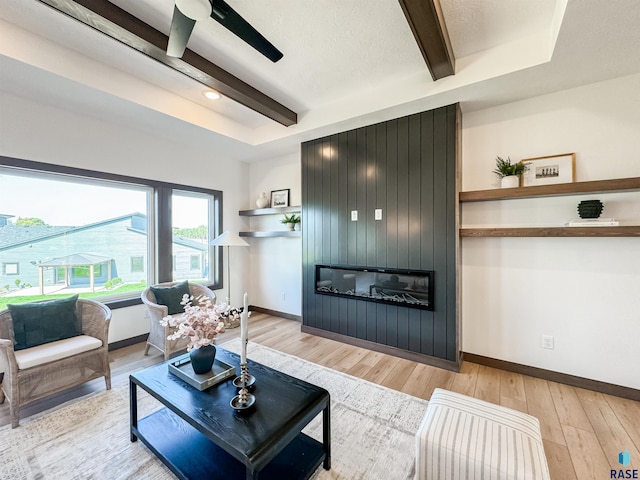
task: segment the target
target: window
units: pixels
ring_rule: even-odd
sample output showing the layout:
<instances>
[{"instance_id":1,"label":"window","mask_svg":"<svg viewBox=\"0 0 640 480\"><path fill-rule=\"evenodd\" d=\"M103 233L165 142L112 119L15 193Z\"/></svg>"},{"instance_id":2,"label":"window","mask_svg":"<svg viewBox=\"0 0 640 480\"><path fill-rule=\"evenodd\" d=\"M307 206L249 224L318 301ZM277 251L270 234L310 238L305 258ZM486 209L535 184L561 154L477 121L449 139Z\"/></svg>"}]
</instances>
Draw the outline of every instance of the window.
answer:
<instances>
[{"instance_id":1,"label":"window","mask_svg":"<svg viewBox=\"0 0 640 480\"><path fill-rule=\"evenodd\" d=\"M137 273L144 272L144 257L142 256L132 256L131 259L131 273Z\"/></svg>"},{"instance_id":2,"label":"window","mask_svg":"<svg viewBox=\"0 0 640 480\"><path fill-rule=\"evenodd\" d=\"M173 236L173 241L172 245L174 258L173 280L192 280L201 281L208 278L209 272L207 267L210 249L208 242L214 238L211 234L212 229L210 223L214 206L211 197L197 192L179 191L174 190L171 200L173 216L172 220ZM203 257L204 269L201 261Z\"/></svg>"},{"instance_id":3,"label":"window","mask_svg":"<svg viewBox=\"0 0 640 480\"><path fill-rule=\"evenodd\" d=\"M15 275L19 274L19 264L17 263L3 263L3 274L6 275Z\"/></svg>"},{"instance_id":4,"label":"window","mask_svg":"<svg viewBox=\"0 0 640 480\"><path fill-rule=\"evenodd\" d=\"M187 279L206 283L216 288L221 277L219 261L210 262L212 248L207 244L220 230L221 192L185 186L0 157L0 204L3 208L0 225L0 286L10 284L12 291L11 303L19 303L52 296L63 296L79 292L81 297L96 297L102 300L137 299L142 289L151 284L166 281ZM0 310L4 308L5 297L0 297ZM20 282L14 282L19 272Z\"/></svg>"}]
</instances>

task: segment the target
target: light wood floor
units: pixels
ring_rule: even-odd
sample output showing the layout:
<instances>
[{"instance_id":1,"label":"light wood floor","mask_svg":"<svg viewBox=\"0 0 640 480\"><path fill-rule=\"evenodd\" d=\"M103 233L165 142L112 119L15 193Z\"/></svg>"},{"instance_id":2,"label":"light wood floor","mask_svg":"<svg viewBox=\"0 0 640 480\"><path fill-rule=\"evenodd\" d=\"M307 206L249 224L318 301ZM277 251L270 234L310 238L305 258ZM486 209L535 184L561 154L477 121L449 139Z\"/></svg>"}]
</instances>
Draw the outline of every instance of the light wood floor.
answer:
<instances>
[{"instance_id":1,"label":"light wood floor","mask_svg":"<svg viewBox=\"0 0 640 480\"><path fill-rule=\"evenodd\" d=\"M250 320L250 340L283 352L428 400L435 387L444 388L519 410L535 416L540 420L545 450L553 479L581 480L609 478L609 469L618 469L617 454L622 450L629 450L633 469L640 463L640 402L620 398L470 363L464 362L460 373L455 373L334 341L302 333L297 322L254 312ZM131 372L162 361L162 356L153 350L148 357L143 356L144 344L138 344L111 352L113 383L125 382ZM23 409L22 417L53 407L76 397L104 389L104 381L93 381L83 386L43 400ZM0 426L7 425L9 421L8 404L0 405ZM240 335L239 329L232 329L219 336L218 344Z\"/></svg>"}]
</instances>

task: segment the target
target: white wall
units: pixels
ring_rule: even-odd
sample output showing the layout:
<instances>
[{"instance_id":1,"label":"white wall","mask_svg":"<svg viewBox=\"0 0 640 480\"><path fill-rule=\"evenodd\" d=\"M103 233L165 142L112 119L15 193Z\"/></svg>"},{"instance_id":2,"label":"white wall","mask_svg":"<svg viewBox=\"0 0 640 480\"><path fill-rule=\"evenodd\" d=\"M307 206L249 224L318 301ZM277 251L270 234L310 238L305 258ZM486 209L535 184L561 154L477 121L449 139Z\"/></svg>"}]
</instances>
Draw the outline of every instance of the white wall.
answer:
<instances>
[{"instance_id":1,"label":"white wall","mask_svg":"<svg viewBox=\"0 0 640 480\"><path fill-rule=\"evenodd\" d=\"M149 133L104 122L98 119L0 92L0 155L55 164L215 189L223 191L223 230L239 231L241 226L238 211L247 207L249 168L247 164L216 157L215 152L153 135ZM148 321L141 306L115 310L110 330L109 341L113 342L149 332ZM237 249L233 253L232 293L249 290L249 249ZM218 292L219 298L225 299L226 292Z\"/></svg>"},{"instance_id":2,"label":"white wall","mask_svg":"<svg viewBox=\"0 0 640 480\"><path fill-rule=\"evenodd\" d=\"M302 247L301 238L274 237L276 238L249 238L250 248L251 282L249 302L253 305L295 315L301 315L301 299L302 283L301 279ZM301 166L299 151L286 157L252 163L250 169L249 209L256 208L256 200L263 191L269 196L271 190L290 188L290 205L301 205ZM282 216L244 217L245 229L258 230L286 230L285 226L279 223Z\"/></svg>"},{"instance_id":3,"label":"white wall","mask_svg":"<svg viewBox=\"0 0 640 480\"><path fill-rule=\"evenodd\" d=\"M467 352L639 389L640 341L640 238L465 238L462 242L462 349ZM524 158L576 152L576 181L640 176L640 75L633 75L463 115L462 191L497 187L496 178L492 173L497 155L519 161ZM576 206L580 200L598 198L605 204L604 217L614 217L624 224L640 224L640 192L632 192L462 204L462 226L501 225L558 225L577 216ZM541 349L541 335L552 335L555 340L555 349Z\"/></svg>"}]
</instances>

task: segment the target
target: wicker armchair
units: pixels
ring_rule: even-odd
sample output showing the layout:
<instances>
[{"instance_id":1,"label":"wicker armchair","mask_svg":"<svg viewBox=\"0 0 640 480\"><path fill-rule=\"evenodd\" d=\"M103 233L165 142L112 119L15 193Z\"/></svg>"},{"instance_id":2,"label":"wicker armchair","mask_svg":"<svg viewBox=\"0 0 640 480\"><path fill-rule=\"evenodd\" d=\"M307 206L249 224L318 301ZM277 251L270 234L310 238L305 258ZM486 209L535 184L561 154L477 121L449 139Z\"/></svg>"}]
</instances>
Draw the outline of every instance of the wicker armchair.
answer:
<instances>
[{"instance_id":1,"label":"wicker armchair","mask_svg":"<svg viewBox=\"0 0 640 480\"><path fill-rule=\"evenodd\" d=\"M189 339L181 338L174 340L168 340L167 337L175 332L176 328L168 326L162 326L159 321L168 315L168 306L156 304L155 294L148 288L141 293L141 299L146 306L150 320L150 331L144 353L144 355L148 355L149 347L153 346L164 354L165 361L169 359L173 353L185 350ZM210 298L215 303L216 296L214 292L207 287L197 283L189 282L189 291L191 295L195 297L202 296ZM156 286L163 287L171 287L179 282L158 283Z\"/></svg>"},{"instance_id":2,"label":"wicker armchair","mask_svg":"<svg viewBox=\"0 0 640 480\"><path fill-rule=\"evenodd\" d=\"M19 425L20 408L39 399L103 376L107 390L111 389L111 378L108 354L108 333L111 317L111 311L106 305L87 299L78 299L76 304L77 314L81 320L83 336L70 338L68 342L56 345L57 354L49 355L58 358L47 360L42 363L34 362L29 350L34 350L48 345L21 350L14 352L15 341L12 318L9 310L0 311L0 369L4 374L0 390L0 404L6 398L9 402L12 429ZM77 348L77 340L82 344L83 338L97 345L96 338L102 344L90 350L66 356L74 344ZM66 344L70 344L68 351L64 352ZM19 365L27 365L24 369Z\"/></svg>"}]
</instances>

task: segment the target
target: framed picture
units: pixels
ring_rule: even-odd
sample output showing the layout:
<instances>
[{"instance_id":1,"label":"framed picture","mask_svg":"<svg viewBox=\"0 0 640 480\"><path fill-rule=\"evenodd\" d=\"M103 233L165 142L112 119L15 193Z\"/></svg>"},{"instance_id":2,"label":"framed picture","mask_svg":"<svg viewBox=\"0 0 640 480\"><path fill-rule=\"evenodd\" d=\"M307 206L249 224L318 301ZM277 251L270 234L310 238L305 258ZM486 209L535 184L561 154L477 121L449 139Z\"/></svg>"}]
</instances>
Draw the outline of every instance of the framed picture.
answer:
<instances>
[{"instance_id":1,"label":"framed picture","mask_svg":"<svg viewBox=\"0 0 640 480\"><path fill-rule=\"evenodd\" d=\"M571 183L575 181L575 153L562 154L544 157L528 158L520 161L527 166L522 178L522 186L528 186L543 185L563 183Z\"/></svg>"},{"instance_id":2,"label":"framed picture","mask_svg":"<svg viewBox=\"0 0 640 480\"><path fill-rule=\"evenodd\" d=\"M289 203L290 189L282 189L280 190L271 191L271 199L270 204L271 208L280 207L288 207Z\"/></svg>"}]
</instances>

